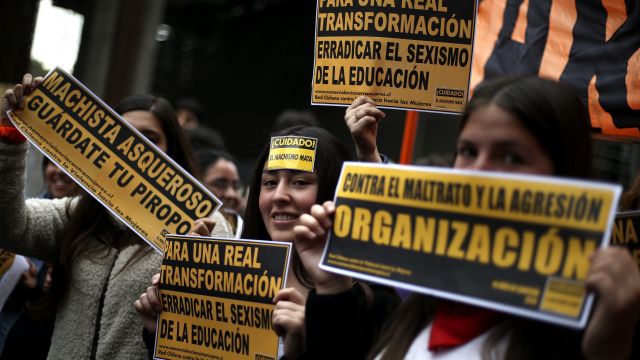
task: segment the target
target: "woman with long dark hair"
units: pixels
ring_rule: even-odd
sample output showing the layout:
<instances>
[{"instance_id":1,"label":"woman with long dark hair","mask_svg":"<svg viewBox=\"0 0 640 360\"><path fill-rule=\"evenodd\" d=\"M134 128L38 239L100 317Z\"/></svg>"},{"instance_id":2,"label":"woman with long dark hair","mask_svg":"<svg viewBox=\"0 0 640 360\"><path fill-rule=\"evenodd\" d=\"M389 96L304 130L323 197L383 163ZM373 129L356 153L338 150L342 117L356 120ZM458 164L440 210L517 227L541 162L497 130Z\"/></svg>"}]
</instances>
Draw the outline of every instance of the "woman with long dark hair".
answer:
<instances>
[{"instance_id":1,"label":"woman with long dark hair","mask_svg":"<svg viewBox=\"0 0 640 360\"><path fill-rule=\"evenodd\" d=\"M294 238L293 229L300 224L299 219L301 215L307 213L313 204L332 199L343 163L351 158L349 154L335 137L322 128L297 126L277 132L274 136L295 136L308 137L317 139L317 147L313 172L288 169L269 170L266 165L269 154L269 143L265 146L258 158L251 181L245 215L245 226L241 238L293 242ZM309 355L305 346L305 304L308 298L316 298L324 289L317 287L313 280L301 265L296 252L293 252L289 275L285 287L274 299L276 304L272 319L272 325L276 333L283 339L281 353L287 359L303 359ZM397 305L398 297L392 289L380 286L372 286L362 283L352 286L359 295L361 292L377 315L366 320L360 335L362 339L371 339L375 336L374 331L380 327L379 320L385 317L388 311ZM151 290L142 296L137 304L141 311L143 319L155 319L156 311L162 308L155 290ZM155 327L150 323L146 330L152 331Z\"/></svg>"},{"instance_id":2,"label":"woman with long dark hair","mask_svg":"<svg viewBox=\"0 0 640 360\"><path fill-rule=\"evenodd\" d=\"M504 359L628 358L631 350L633 330L640 314L640 272L626 249L611 247L594 252L586 282L587 288L596 293L597 299L589 323L583 333L543 323L417 294L409 297L395 314L381 337L370 353L370 358L381 359L495 358ZM554 81L537 78L512 78L489 81L476 88L463 116L453 168L581 178L588 178L591 173L590 129L583 104L573 90ZM327 294L335 300L331 307L307 305L307 333L307 347L315 359L331 355L325 344L332 343L338 347L345 347L356 341L343 328L350 328L351 319L373 316L369 309L339 300L345 290ZM351 282L350 278L322 271L318 264L335 209L333 202L312 206L310 215L302 215L301 226L295 228L297 250L303 264L313 278L343 289ZM359 97L347 111L346 119L352 128L362 123L358 139L363 157L378 160L375 142L377 123L384 114L368 99Z\"/></svg>"},{"instance_id":3,"label":"woman with long dark hair","mask_svg":"<svg viewBox=\"0 0 640 360\"><path fill-rule=\"evenodd\" d=\"M40 199L24 200L23 191L27 145L4 115L7 110L24 106L24 97L43 80L26 74L22 82L3 94L0 118L0 182L4 185L0 196L0 211L1 247L12 251L52 262L55 267L54 277L47 301L50 311L56 311L56 321L48 359L138 359L147 355L142 339L136 313L130 304L146 289L149 279L160 267L161 255L153 250L142 240L88 194L84 192L78 197L52 200ZM131 125L188 171L193 171L190 150L169 103L164 99L151 96L136 96L125 99L115 109ZM222 237L231 234L222 216L217 212L213 218L217 225L214 231ZM191 231L196 231L213 223L201 220Z\"/></svg>"}]
</instances>

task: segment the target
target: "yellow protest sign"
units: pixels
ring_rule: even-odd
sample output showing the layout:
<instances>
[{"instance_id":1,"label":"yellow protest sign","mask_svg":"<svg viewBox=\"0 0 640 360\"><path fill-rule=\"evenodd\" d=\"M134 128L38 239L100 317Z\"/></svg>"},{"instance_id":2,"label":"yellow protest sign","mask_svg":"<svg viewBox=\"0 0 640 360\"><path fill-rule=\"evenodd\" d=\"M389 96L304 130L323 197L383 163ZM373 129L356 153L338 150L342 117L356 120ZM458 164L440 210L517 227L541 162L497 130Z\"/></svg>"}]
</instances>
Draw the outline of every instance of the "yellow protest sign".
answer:
<instances>
[{"instance_id":1,"label":"yellow protest sign","mask_svg":"<svg viewBox=\"0 0 640 360\"><path fill-rule=\"evenodd\" d=\"M640 233L640 211L637 210L633 211L619 212L616 217L612 233L611 244L617 246L622 246L627 248L640 267L640 241L639 237Z\"/></svg>"},{"instance_id":2,"label":"yellow protest sign","mask_svg":"<svg viewBox=\"0 0 640 360\"><path fill-rule=\"evenodd\" d=\"M457 1L436 0L430 1L396 0L318 0L317 6L314 71L312 85L312 104L349 104L360 95L368 95L381 107L460 113L464 109L468 95L477 2L475 0Z\"/></svg>"},{"instance_id":3,"label":"yellow protest sign","mask_svg":"<svg viewBox=\"0 0 640 360\"><path fill-rule=\"evenodd\" d=\"M156 334L155 357L162 359L277 359L278 351L278 338L271 326L272 313L274 308L273 298L285 285L292 244L270 241L216 239L187 236L168 235L161 271L160 292L164 310L159 314Z\"/></svg>"},{"instance_id":4,"label":"yellow protest sign","mask_svg":"<svg viewBox=\"0 0 640 360\"><path fill-rule=\"evenodd\" d=\"M376 165L345 162L336 193L336 208L333 228L321 265L325 269L420 292L577 328L585 326L592 300L587 296L584 283L589 267L589 255L608 242L610 229L621 188L617 186L593 182L566 180L544 177L393 165Z\"/></svg>"},{"instance_id":5,"label":"yellow protest sign","mask_svg":"<svg viewBox=\"0 0 640 360\"><path fill-rule=\"evenodd\" d=\"M73 77L57 67L47 75L44 80L25 100L25 110L10 111L9 118L25 137L89 193L157 250L162 252L165 233L188 233L196 219L207 217L222 205L218 199L178 164L160 150Z\"/></svg>"},{"instance_id":6,"label":"yellow protest sign","mask_svg":"<svg viewBox=\"0 0 640 360\"><path fill-rule=\"evenodd\" d=\"M313 172L315 160L317 144L317 139L308 137L296 136L271 137L269 156L267 160L267 170L286 169Z\"/></svg>"}]
</instances>

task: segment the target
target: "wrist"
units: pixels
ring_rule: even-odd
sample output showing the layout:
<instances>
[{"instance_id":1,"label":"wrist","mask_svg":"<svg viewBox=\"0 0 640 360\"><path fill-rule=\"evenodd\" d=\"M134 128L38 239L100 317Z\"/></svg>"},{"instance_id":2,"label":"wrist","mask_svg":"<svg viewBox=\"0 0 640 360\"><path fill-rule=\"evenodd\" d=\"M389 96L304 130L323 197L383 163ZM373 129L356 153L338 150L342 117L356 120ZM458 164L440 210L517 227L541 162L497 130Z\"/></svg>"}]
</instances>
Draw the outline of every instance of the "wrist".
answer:
<instances>
[{"instance_id":1,"label":"wrist","mask_svg":"<svg viewBox=\"0 0 640 360\"><path fill-rule=\"evenodd\" d=\"M357 148L356 154L359 161L364 162L380 163L383 161L382 160L378 151L377 147L371 151L363 152L358 149Z\"/></svg>"},{"instance_id":2,"label":"wrist","mask_svg":"<svg viewBox=\"0 0 640 360\"><path fill-rule=\"evenodd\" d=\"M13 143L22 143L26 141L26 138L12 125L0 125L0 139Z\"/></svg>"}]
</instances>

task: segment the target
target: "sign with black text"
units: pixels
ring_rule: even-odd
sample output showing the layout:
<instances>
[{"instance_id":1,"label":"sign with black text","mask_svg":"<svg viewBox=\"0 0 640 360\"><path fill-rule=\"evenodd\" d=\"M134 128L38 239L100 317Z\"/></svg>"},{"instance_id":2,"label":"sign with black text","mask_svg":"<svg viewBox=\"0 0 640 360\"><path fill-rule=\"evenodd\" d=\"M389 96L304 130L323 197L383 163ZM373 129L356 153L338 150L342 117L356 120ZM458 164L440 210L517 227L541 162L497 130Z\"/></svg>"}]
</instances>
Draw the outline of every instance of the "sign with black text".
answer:
<instances>
[{"instance_id":1,"label":"sign with black text","mask_svg":"<svg viewBox=\"0 0 640 360\"><path fill-rule=\"evenodd\" d=\"M268 241L206 238L190 236L168 235L161 270L160 289L163 311L159 314L156 333L155 358L164 359L278 359L278 337L272 328L273 297L285 287L291 248L291 243Z\"/></svg>"},{"instance_id":2,"label":"sign with black text","mask_svg":"<svg viewBox=\"0 0 640 360\"><path fill-rule=\"evenodd\" d=\"M162 251L166 233L186 234L190 231L195 220L207 217L220 207L221 202L204 186L79 82L60 68L56 68L47 75L44 80L25 100L25 109L12 111L7 114L20 132L45 155L109 210L158 251Z\"/></svg>"},{"instance_id":3,"label":"sign with black text","mask_svg":"<svg viewBox=\"0 0 640 360\"><path fill-rule=\"evenodd\" d=\"M327 270L449 299L576 328L585 326L593 299L587 295L584 284L589 266L589 256L599 248L608 244L609 234L621 188L616 185L533 176L408 166L345 163L336 192L334 225L320 266Z\"/></svg>"},{"instance_id":4,"label":"sign with black text","mask_svg":"<svg viewBox=\"0 0 640 360\"><path fill-rule=\"evenodd\" d=\"M618 246L622 246L627 248L640 268L640 240L638 236L640 233L640 211L636 210L632 211L621 212L616 215L615 223L612 232L611 245Z\"/></svg>"},{"instance_id":5,"label":"sign with black text","mask_svg":"<svg viewBox=\"0 0 640 360\"><path fill-rule=\"evenodd\" d=\"M473 0L458 1L438 0L421 1L405 0L317 0L314 71L312 85L312 104L350 104L357 96L368 95L380 107L461 113L469 95L469 86L477 3Z\"/></svg>"}]
</instances>

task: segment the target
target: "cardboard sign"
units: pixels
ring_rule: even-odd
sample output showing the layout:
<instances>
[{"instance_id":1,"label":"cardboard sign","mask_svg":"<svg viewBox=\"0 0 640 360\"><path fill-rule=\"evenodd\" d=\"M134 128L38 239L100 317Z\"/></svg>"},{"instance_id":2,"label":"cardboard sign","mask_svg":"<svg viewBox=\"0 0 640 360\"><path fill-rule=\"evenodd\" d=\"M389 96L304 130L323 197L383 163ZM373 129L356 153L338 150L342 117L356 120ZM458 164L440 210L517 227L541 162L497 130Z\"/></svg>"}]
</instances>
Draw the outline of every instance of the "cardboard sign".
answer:
<instances>
[{"instance_id":1,"label":"cardboard sign","mask_svg":"<svg viewBox=\"0 0 640 360\"><path fill-rule=\"evenodd\" d=\"M638 236L640 233L640 211L631 211L621 212L616 215L615 222L613 228L611 240L611 245L618 246L622 246L627 248L640 267L640 240Z\"/></svg>"},{"instance_id":2,"label":"cardboard sign","mask_svg":"<svg viewBox=\"0 0 640 360\"><path fill-rule=\"evenodd\" d=\"M164 310L159 314L156 333L155 358L164 359L223 359L227 360L244 359L278 359L278 338L271 326L274 296L285 287L292 244L279 242L229 239L217 239L186 236L168 235L161 271L160 292Z\"/></svg>"},{"instance_id":3,"label":"cardboard sign","mask_svg":"<svg viewBox=\"0 0 640 360\"><path fill-rule=\"evenodd\" d=\"M315 160L317 144L317 139L308 137L294 136L284 136L271 138L269 155L267 161L267 169L270 170L284 169L304 171L313 173Z\"/></svg>"},{"instance_id":4,"label":"cardboard sign","mask_svg":"<svg viewBox=\"0 0 640 360\"><path fill-rule=\"evenodd\" d=\"M580 329L586 324L593 296L587 296L584 285L589 266L589 255L607 244L621 187L593 182L563 180L545 177L406 166L372 165L357 163L345 163L337 189L334 225L321 264L323 269L449 299Z\"/></svg>"},{"instance_id":5,"label":"cardboard sign","mask_svg":"<svg viewBox=\"0 0 640 360\"><path fill-rule=\"evenodd\" d=\"M457 113L462 113L468 97L476 12L477 4L475 0L458 1L352 0L317 0L314 71L312 85L312 104L350 104L357 96L368 95L381 107Z\"/></svg>"},{"instance_id":6,"label":"cardboard sign","mask_svg":"<svg viewBox=\"0 0 640 360\"><path fill-rule=\"evenodd\" d=\"M25 109L7 113L17 129L47 157L135 232L158 251L162 251L166 233L186 234L190 231L196 219L207 217L221 206L221 202L206 188L129 124L74 78L57 67L47 75L44 80L25 100Z\"/></svg>"}]
</instances>

